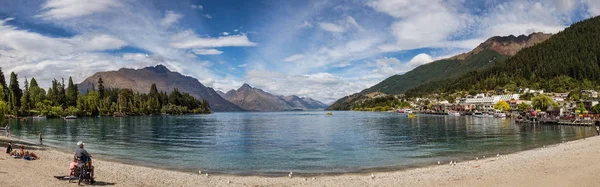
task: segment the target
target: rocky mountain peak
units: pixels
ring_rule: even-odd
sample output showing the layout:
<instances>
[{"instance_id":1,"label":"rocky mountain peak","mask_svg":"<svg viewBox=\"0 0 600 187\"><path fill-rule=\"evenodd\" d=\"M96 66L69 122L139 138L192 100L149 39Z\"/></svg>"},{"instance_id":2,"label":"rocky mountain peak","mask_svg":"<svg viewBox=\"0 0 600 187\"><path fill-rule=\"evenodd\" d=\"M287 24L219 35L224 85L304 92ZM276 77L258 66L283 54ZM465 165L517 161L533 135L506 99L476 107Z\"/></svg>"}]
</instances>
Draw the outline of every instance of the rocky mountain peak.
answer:
<instances>
[{"instance_id":1,"label":"rocky mountain peak","mask_svg":"<svg viewBox=\"0 0 600 187\"><path fill-rule=\"evenodd\" d=\"M151 66L143 68L143 69L152 71L158 73L166 73L171 72L168 68L161 64L157 65L153 67Z\"/></svg>"},{"instance_id":2,"label":"rocky mountain peak","mask_svg":"<svg viewBox=\"0 0 600 187\"><path fill-rule=\"evenodd\" d=\"M512 35L506 36L495 36L488 39L484 42L471 51L466 53L461 54L450 58L452 60L465 60L487 49L495 51L501 54L509 56L513 56L519 51L524 48L529 47L542 42L546 40L552 36L552 34L546 34L541 32L537 32L529 35L524 35L516 36Z\"/></svg>"}]
</instances>

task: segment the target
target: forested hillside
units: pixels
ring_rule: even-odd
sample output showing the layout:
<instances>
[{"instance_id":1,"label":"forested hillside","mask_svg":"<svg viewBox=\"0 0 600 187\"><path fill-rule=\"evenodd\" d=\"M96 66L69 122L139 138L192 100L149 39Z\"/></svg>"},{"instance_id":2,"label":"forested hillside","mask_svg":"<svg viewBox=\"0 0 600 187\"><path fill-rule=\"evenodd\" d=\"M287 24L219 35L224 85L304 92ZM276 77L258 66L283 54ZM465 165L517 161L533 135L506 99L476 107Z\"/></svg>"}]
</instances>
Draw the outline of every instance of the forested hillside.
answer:
<instances>
[{"instance_id":1,"label":"forested hillside","mask_svg":"<svg viewBox=\"0 0 600 187\"><path fill-rule=\"evenodd\" d=\"M527 87L535 89L543 89L547 91L561 92L583 88L594 88L599 85L600 77L600 16L576 23L542 43L522 50L513 57L503 63L499 63L485 70L473 71L459 77L425 84L410 90L406 94L410 96L419 96L434 93L444 93L460 91L480 91L503 88L513 90L519 87Z\"/></svg>"}]
</instances>

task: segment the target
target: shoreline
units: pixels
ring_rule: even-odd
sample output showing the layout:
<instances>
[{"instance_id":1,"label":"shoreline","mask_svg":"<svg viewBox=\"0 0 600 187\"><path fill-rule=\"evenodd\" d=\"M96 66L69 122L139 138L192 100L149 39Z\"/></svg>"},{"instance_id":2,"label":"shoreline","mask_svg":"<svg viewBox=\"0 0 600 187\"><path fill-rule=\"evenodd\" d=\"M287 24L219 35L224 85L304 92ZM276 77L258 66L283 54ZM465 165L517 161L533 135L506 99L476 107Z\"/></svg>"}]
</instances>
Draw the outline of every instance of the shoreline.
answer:
<instances>
[{"instance_id":1,"label":"shoreline","mask_svg":"<svg viewBox=\"0 0 600 187\"><path fill-rule=\"evenodd\" d=\"M410 165L384 166L380 167L362 168L355 170L310 173L306 172L299 172L293 171L294 175L302 177L331 176L341 176L351 174L358 174L358 175L374 173L379 173L400 172L415 169L431 167L447 164L451 161L456 162L466 162L475 161L473 156L462 155L456 156L456 155L450 159L437 160L442 164L436 164L435 162L408 164ZM192 170L164 167L159 166L159 164L143 164L139 161L131 159L124 159L110 158L110 156L104 156L95 156L97 161L110 162L127 165L140 167L192 174L196 174L197 170ZM238 177L262 177L275 178L289 175L289 172L267 172L241 173L223 172L212 170L202 170L215 175ZM16 146L15 141L21 142L29 145L28 149L33 146L43 150L47 149L59 152L65 154L72 154L76 148L69 150L68 148L54 145L40 144L11 136L13 142L13 146ZM507 152L500 152L497 154L506 155L510 155L542 148L555 146L562 143L558 142L557 143L545 145L536 146L522 150ZM8 141L5 136L0 136L0 148L6 148L4 141ZM494 158L495 154L478 154L477 157L482 156L487 156L487 158ZM580 141L591 137L582 138L568 141L567 142ZM96 154L92 153L92 155L100 155ZM482 157L479 159L484 160Z\"/></svg>"},{"instance_id":2,"label":"shoreline","mask_svg":"<svg viewBox=\"0 0 600 187\"><path fill-rule=\"evenodd\" d=\"M392 171L374 171L370 173L344 173L337 175L324 175L308 176L294 175L291 179L286 175L277 177L259 176L245 176L226 174L209 175L169 170L109 161L101 159L95 160L94 164L97 168L96 177L99 185L132 186L283 186L435 186L441 185L446 186L593 186L600 181L600 174L596 173L600 168L600 163L595 162L596 156L600 154L600 149L595 148L600 142L600 137L589 137L581 139L539 148L527 150L491 158L459 162L452 166L446 163L435 165ZM11 158L6 154L0 157L0 179L4 179L3 185L12 186L61 186L68 185L68 181L59 181L52 176L66 175L71 155L48 146L28 145L25 141L26 150L31 150L40 156L41 160L29 161ZM21 145L14 139L15 148ZM7 142L4 136L0 141Z\"/></svg>"}]
</instances>

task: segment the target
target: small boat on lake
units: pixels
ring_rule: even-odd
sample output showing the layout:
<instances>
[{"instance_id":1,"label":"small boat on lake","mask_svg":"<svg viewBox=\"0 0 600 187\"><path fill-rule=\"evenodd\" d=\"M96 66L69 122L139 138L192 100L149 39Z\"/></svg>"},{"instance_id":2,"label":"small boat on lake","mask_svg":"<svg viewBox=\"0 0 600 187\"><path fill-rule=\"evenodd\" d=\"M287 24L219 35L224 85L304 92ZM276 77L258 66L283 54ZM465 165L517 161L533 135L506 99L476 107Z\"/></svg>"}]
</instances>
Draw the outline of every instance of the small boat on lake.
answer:
<instances>
[{"instance_id":1,"label":"small boat on lake","mask_svg":"<svg viewBox=\"0 0 600 187\"><path fill-rule=\"evenodd\" d=\"M64 117L65 120L73 119L77 119L77 116L71 115Z\"/></svg>"},{"instance_id":2,"label":"small boat on lake","mask_svg":"<svg viewBox=\"0 0 600 187\"><path fill-rule=\"evenodd\" d=\"M475 112L471 115L474 117L479 118L484 118L485 116L485 114L481 112Z\"/></svg>"},{"instance_id":3,"label":"small boat on lake","mask_svg":"<svg viewBox=\"0 0 600 187\"><path fill-rule=\"evenodd\" d=\"M451 111L447 113L449 114L447 115L454 116L461 116L461 114L459 112L455 111Z\"/></svg>"},{"instance_id":4,"label":"small boat on lake","mask_svg":"<svg viewBox=\"0 0 600 187\"><path fill-rule=\"evenodd\" d=\"M410 118L416 118L417 116L417 114L411 113L407 114L407 117Z\"/></svg>"},{"instance_id":5,"label":"small boat on lake","mask_svg":"<svg viewBox=\"0 0 600 187\"><path fill-rule=\"evenodd\" d=\"M506 118L506 114L504 113L495 113L494 116L496 118Z\"/></svg>"},{"instance_id":6,"label":"small boat on lake","mask_svg":"<svg viewBox=\"0 0 600 187\"><path fill-rule=\"evenodd\" d=\"M35 116L31 117L31 119L36 120L42 120L46 119L46 116L37 115L39 116Z\"/></svg>"}]
</instances>

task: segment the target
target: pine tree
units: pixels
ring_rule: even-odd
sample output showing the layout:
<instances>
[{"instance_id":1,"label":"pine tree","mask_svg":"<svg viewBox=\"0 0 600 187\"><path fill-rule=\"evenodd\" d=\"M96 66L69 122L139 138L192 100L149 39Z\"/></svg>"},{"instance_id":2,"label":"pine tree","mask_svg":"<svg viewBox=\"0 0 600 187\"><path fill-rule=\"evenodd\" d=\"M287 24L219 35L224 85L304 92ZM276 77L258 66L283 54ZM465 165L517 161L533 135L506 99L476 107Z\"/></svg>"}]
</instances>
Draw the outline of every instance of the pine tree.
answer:
<instances>
[{"instance_id":1,"label":"pine tree","mask_svg":"<svg viewBox=\"0 0 600 187\"><path fill-rule=\"evenodd\" d=\"M98 81L98 91L100 95L100 97L102 100L105 96L105 87L104 87L102 78L100 77Z\"/></svg>"},{"instance_id":2,"label":"pine tree","mask_svg":"<svg viewBox=\"0 0 600 187\"><path fill-rule=\"evenodd\" d=\"M3 75L2 69L0 66L0 86L4 87L2 88L4 89L0 90L1 91L3 92L2 97L1 96L0 100L4 101L8 101L8 89L4 74Z\"/></svg>"},{"instance_id":3,"label":"pine tree","mask_svg":"<svg viewBox=\"0 0 600 187\"><path fill-rule=\"evenodd\" d=\"M74 85L71 77L69 77L69 80L67 89L66 94L67 106L76 106L77 102L77 98L79 94L78 88L77 85Z\"/></svg>"},{"instance_id":4,"label":"pine tree","mask_svg":"<svg viewBox=\"0 0 600 187\"><path fill-rule=\"evenodd\" d=\"M24 89L21 99L20 97L21 108L21 112L22 110L24 114L28 114L29 110L31 110L32 107L30 95L30 90L27 78L25 78L24 86L25 90Z\"/></svg>"},{"instance_id":5,"label":"pine tree","mask_svg":"<svg viewBox=\"0 0 600 187\"><path fill-rule=\"evenodd\" d=\"M11 97L10 103L12 112L14 113L18 110L21 105L20 104L20 99L22 95L22 91L19 86L17 74L16 75L13 71L11 74L10 81L9 89Z\"/></svg>"}]
</instances>

